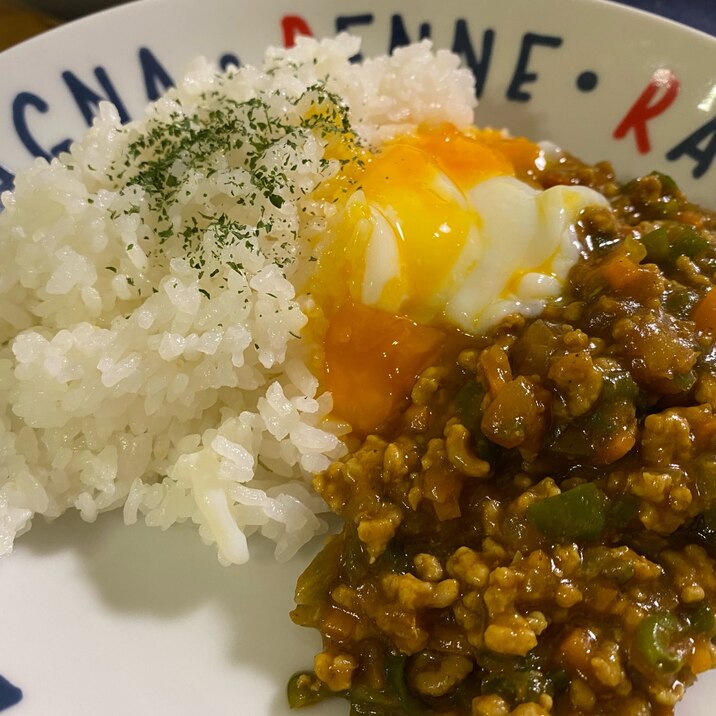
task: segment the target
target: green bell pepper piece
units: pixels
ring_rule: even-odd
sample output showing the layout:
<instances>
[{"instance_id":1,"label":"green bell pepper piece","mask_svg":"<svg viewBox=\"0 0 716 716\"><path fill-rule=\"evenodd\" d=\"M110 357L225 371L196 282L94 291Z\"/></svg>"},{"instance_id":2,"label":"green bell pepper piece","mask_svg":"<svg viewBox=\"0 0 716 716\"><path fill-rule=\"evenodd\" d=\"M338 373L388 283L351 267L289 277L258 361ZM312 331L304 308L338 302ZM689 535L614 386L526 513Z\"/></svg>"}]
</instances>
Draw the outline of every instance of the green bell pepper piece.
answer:
<instances>
[{"instance_id":1,"label":"green bell pepper piece","mask_svg":"<svg viewBox=\"0 0 716 716\"><path fill-rule=\"evenodd\" d=\"M673 674L679 671L684 663L684 652L678 648L677 642L684 632L684 624L678 616L672 613L660 612L648 616L638 625L636 632L636 643L647 664L656 671L667 674Z\"/></svg>"},{"instance_id":2,"label":"green bell pepper piece","mask_svg":"<svg viewBox=\"0 0 716 716\"><path fill-rule=\"evenodd\" d=\"M605 528L607 515L607 499L605 494L592 483L585 483L565 492L532 504L527 509L527 519L537 530L547 537L558 540L572 540L593 539L599 537Z\"/></svg>"}]
</instances>

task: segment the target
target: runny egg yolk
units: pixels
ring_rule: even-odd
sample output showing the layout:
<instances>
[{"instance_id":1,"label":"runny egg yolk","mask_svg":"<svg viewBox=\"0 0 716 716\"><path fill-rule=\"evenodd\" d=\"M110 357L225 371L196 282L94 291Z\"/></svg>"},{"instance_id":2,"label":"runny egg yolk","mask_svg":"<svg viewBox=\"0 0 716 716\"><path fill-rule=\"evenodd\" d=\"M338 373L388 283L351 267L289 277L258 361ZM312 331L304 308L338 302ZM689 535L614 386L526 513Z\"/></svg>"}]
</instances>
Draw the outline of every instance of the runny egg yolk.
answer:
<instances>
[{"instance_id":1,"label":"runny egg yolk","mask_svg":"<svg viewBox=\"0 0 716 716\"><path fill-rule=\"evenodd\" d=\"M374 280L362 298L387 310L400 311L420 321L430 321L435 315L432 309L446 280L464 248L471 226L480 219L466 204L462 191L492 176L514 174L513 166L506 156L452 128L438 130L393 142L368 163L360 184L367 204L372 209L371 224L398 237L397 252L390 254L384 250L386 243L369 241L366 247L358 246L366 263L363 282L373 273L379 278L388 270L393 275L384 282ZM356 285L351 293L358 294Z\"/></svg>"},{"instance_id":2,"label":"runny egg yolk","mask_svg":"<svg viewBox=\"0 0 716 716\"><path fill-rule=\"evenodd\" d=\"M421 323L431 322L436 317L453 273L473 229L480 226L480 215L468 205L466 192L487 179L497 176L514 176L516 167L532 167L539 156L539 147L523 138L504 138L500 133L488 130L466 134L448 124L394 139L365 160L365 169L355 178L358 188L347 203L343 216L321 259L322 286L333 286L328 291L333 302L346 288L355 301L405 315Z\"/></svg>"},{"instance_id":3,"label":"runny egg yolk","mask_svg":"<svg viewBox=\"0 0 716 716\"><path fill-rule=\"evenodd\" d=\"M356 189L327 231L311 292L329 322L324 342L326 386L334 393L334 412L364 434L388 423L405 400L418 374L434 360L449 329L479 334L510 313L538 314L547 298L558 295L567 272L579 255L573 224L580 209L591 203L604 203L603 197L584 187L557 187L544 191L514 177L535 166L541 156L538 146L524 139L508 138L497 132L472 130L463 132L447 124L399 137L365 158L364 167L355 177Z\"/></svg>"},{"instance_id":4,"label":"runny egg yolk","mask_svg":"<svg viewBox=\"0 0 716 716\"><path fill-rule=\"evenodd\" d=\"M417 324L404 317L394 315L384 311L348 301L340 306L331 318L325 338L325 387L332 392L335 413L350 423L357 432L367 433L389 423L411 390L416 378L439 354L445 338L443 330Z\"/></svg>"}]
</instances>

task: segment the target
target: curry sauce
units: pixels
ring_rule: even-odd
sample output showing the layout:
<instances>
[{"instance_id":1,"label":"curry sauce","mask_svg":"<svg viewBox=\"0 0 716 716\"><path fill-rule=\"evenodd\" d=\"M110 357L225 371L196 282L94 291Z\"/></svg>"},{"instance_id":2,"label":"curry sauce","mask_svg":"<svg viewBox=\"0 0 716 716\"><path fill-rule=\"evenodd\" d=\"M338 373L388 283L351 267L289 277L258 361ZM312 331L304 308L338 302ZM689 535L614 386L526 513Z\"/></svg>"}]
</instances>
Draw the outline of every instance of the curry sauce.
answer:
<instances>
[{"instance_id":1,"label":"curry sauce","mask_svg":"<svg viewBox=\"0 0 716 716\"><path fill-rule=\"evenodd\" d=\"M459 342L423 371L393 428L368 436L357 450L313 479L316 490L346 522L299 579L293 621L320 630L324 643L311 672L296 675L289 684L290 705L304 706L333 694L349 700L353 715L541 716L575 714L668 715L698 674L716 665L716 414L716 289L716 216L689 203L670 178L656 173L619 186L608 163L590 167L569 157L528 179L540 185L585 184L601 191L613 207L584 210L579 228L584 251L563 295L535 319L509 318L487 336Z\"/></svg>"}]
</instances>

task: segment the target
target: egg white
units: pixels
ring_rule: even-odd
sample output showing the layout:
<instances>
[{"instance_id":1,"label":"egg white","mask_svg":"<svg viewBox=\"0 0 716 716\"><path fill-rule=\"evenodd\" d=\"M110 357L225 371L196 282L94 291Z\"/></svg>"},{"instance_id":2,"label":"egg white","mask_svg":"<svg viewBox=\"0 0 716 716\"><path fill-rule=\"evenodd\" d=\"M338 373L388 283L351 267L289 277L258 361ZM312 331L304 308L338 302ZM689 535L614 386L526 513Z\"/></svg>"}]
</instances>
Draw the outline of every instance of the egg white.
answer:
<instances>
[{"instance_id":1,"label":"egg white","mask_svg":"<svg viewBox=\"0 0 716 716\"><path fill-rule=\"evenodd\" d=\"M594 190L579 186L560 186L539 190L512 176L495 176L481 181L466 192L461 191L445 174L439 174L431 188L438 196L448 197L470 215L471 221L464 244L448 274L436 291L416 306L405 270L413 249L409 236L403 234L401 219L390 204L380 206L365 199L358 191L352 201L367 203L370 218L365 219L361 231L370 233L365 245L359 301L364 304L395 313L403 313L422 321L428 318L439 318L469 333L483 333L509 314L518 313L529 317L540 313L549 299L557 297L563 289L569 271L579 258L580 248L575 225L580 211L589 206L608 206L606 199ZM447 224L439 228L447 236L451 229Z\"/></svg>"}]
</instances>

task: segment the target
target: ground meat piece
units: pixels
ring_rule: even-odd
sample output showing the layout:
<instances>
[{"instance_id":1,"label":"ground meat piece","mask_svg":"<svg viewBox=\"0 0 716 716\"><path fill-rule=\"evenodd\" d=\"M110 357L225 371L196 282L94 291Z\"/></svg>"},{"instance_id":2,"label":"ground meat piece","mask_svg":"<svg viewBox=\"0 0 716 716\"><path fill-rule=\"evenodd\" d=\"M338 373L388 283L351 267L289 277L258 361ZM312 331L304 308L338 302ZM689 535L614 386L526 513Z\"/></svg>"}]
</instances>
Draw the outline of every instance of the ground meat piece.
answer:
<instances>
[{"instance_id":1,"label":"ground meat piece","mask_svg":"<svg viewBox=\"0 0 716 716\"><path fill-rule=\"evenodd\" d=\"M369 518L360 519L357 529L359 539L365 544L372 561L381 555L392 538L402 519L402 511L394 505L383 505Z\"/></svg>"},{"instance_id":2,"label":"ground meat piece","mask_svg":"<svg viewBox=\"0 0 716 716\"><path fill-rule=\"evenodd\" d=\"M504 699L496 695L487 695L474 698L472 702L472 716L549 716L551 709L551 699L540 699L540 703L531 703L521 704L512 710Z\"/></svg>"},{"instance_id":3,"label":"ground meat piece","mask_svg":"<svg viewBox=\"0 0 716 716\"><path fill-rule=\"evenodd\" d=\"M352 675L358 664L357 660L350 654L343 653L321 652L314 658L314 666L315 672L319 679L333 691L343 691L351 687L351 683Z\"/></svg>"},{"instance_id":4,"label":"ground meat piece","mask_svg":"<svg viewBox=\"0 0 716 716\"><path fill-rule=\"evenodd\" d=\"M434 654L420 655L412 661L409 671L409 682L418 693L432 697L438 697L443 696L464 680L474 670L474 662L470 659L460 655L442 654Z\"/></svg>"},{"instance_id":5,"label":"ground meat piece","mask_svg":"<svg viewBox=\"0 0 716 716\"><path fill-rule=\"evenodd\" d=\"M642 455L647 463L664 468L675 462L682 462L689 459L692 455L694 439L688 420L677 410L673 409L657 414L653 414L646 417L641 442Z\"/></svg>"},{"instance_id":6,"label":"ground meat piece","mask_svg":"<svg viewBox=\"0 0 716 716\"><path fill-rule=\"evenodd\" d=\"M546 391L532 380L523 376L519 377L506 383L499 391L484 411L481 427L484 434L492 441L505 448L521 447L528 450L538 449L546 429L549 412L549 397Z\"/></svg>"},{"instance_id":7,"label":"ground meat piece","mask_svg":"<svg viewBox=\"0 0 716 716\"><path fill-rule=\"evenodd\" d=\"M480 554L467 547L461 547L450 557L447 563L447 569L448 573L470 588L480 588L486 585L490 571L489 567L484 562Z\"/></svg>"},{"instance_id":8,"label":"ground meat piece","mask_svg":"<svg viewBox=\"0 0 716 716\"><path fill-rule=\"evenodd\" d=\"M645 313L638 313L628 318L623 318L614 323L612 334L615 344L615 352L628 360L633 374L638 381L651 389L670 394L681 392L683 386L674 380L685 375L694 367L698 354L693 348L691 342L680 329L675 320L667 316Z\"/></svg>"},{"instance_id":9,"label":"ground meat piece","mask_svg":"<svg viewBox=\"0 0 716 716\"><path fill-rule=\"evenodd\" d=\"M662 534L670 534L694 515L690 509L693 501L693 495L689 487L690 481L687 475L676 468L661 471L643 468L629 474L626 483L626 490L640 500L638 511L639 519L646 528Z\"/></svg>"},{"instance_id":10,"label":"ground meat piece","mask_svg":"<svg viewBox=\"0 0 716 716\"><path fill-rule=\"evenodd\" d=\"M497 653L524 656L537 645L537 635L525 618L517 614L500 616L486 628L484 636L484 644L491 650Z\"/></svg>"},{"instance_id":11,"label":"ground meat piece","mask_svg":"<svg viewBox=\"0 0 716 716\"><path fill-rule=\"evenodd\" d=\"M567 417L576 417L584 414L594 406L600 396L603 380L603 376L600 370L596 368L589 352L584 350L562 356L553 361L548 372L548 377L555 385L564 402Z\"/></svg>"},{"instance_id":12,"label":"ground meat piece","mask_svg":"<svg viewBox=\"0 0 716 716\"><path fill-rule=\"evenodd\" d=\"M457 598L459 594L459 588L455 579L448 579L435 583L420 580L411 574L387 574L382 581L383 590L388 599L397 601L402 607L413 610L424 608L444 608L450 606Z\"/></svg>"},{"instance_id":13,"label":"ground meat piece","mask_svg":"<svg viewBox=\"0 0 716 716\"><path fill-rule=\"evenodd\" d=\"M673 716L673 708L694 676L716 665L716 416L716 352L709 296L716 296L716 216L690 205L669 178L658 174L619 188L609 167L586 167L566 156L562 165L529 176L536 183L586 183L609 191L613 209L586 210L579 219L583 256L571 272L565 294L536 318L511 317L487 337L456 337L437 362L417 379L403 417L314 479L316 490L345 521L343 532L332 539L299 581L294 621L320 629L325 644L315 669L328 690L344 687L355 708L449 716Z\"/></svg>"},{"instance_id":14,"label":"ground meat piece","mask_svg":"<svg viewBox=\"0 0 716 716\"><path fill-rule=\"evenodd\" d=\"M434 555L423 553L419 553L413 560L418 577L424 581L435 582L442 580L444 572L439 559Z\"/></svg>"},{"instance_id":15,"label":"ground meat piece","mask_svg":"<svg viewBox=\"0 0 716 716\"><path fill-rule=\"evenodd\" d=\"M663 553L661 559L678 589L680 598L685 604L692 604L700 602L705 599L706 595L716 589L716 565L703 548L696 545L687 545L683 552L667 550Z\"/></svg>"},{"instance_id":16,"label":"ground meat piece","mask_svg":"<svg viewBox=\"0 0 716 716\"><path fill-rule=\"evenodd\" d=\"M475 697L472 702L472 716L508 716L510 711L508 703L501 697L495 694Z\"/></svg>"},{"instance_id":17,"label":"ground meat piece","mask_svg":"<svg viewBox=\"0 0 716 716\"><path fill-rule=\"evenodd\" d=\"M445 436L445 441L447 457L453 466L468 476L482 478L486 477L490 471L489 463L476 456L470 446L470 432L462 425L457 423L446 425Z\"/></svg>"}]
</instances>

